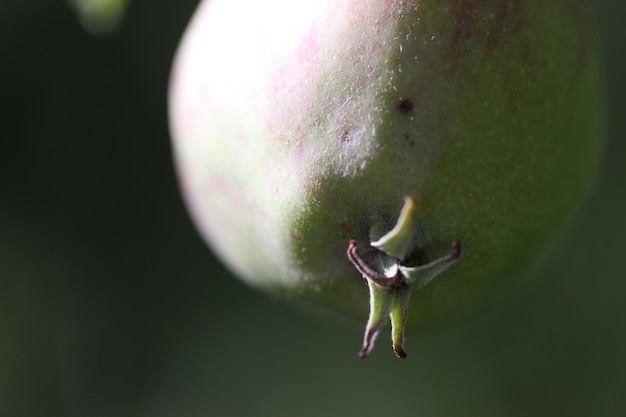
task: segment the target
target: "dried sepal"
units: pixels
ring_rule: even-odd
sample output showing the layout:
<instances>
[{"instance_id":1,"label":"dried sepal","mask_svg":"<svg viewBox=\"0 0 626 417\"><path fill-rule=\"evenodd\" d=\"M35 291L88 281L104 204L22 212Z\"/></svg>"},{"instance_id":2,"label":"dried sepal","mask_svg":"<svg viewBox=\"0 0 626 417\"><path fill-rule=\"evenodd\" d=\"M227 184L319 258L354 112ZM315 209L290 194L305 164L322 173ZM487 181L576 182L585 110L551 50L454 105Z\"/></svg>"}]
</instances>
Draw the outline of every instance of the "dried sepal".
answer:
<instances>
[{"instance_id":1,"label":"dried sepal","mask_svg":"<svg viewBox=\"0 0 626 417\"><path fill-rule=\"evenodd\" d=\"M415 250L413 239L416 223L415 219L418 206L413 198L407 196L395 227L370 245L378 250L374 257L383 267L382 271L377 270L373 265L360 257L357 252L357 241L350 240L347 251L348 257L367 282L369 290L370 311L364 337L363 346L359 354L362 359L370 353L381 330L389 319L392 325L392 339L394 351L399 358L407 358L404 348L404 331L406 324L410 295L413 290L421 289L456 262L461 254L461 245L458 241L453 243L453 250L446 255L427 264L414 266L405 264L405 260Z\"/></svg>"}]
</instances>

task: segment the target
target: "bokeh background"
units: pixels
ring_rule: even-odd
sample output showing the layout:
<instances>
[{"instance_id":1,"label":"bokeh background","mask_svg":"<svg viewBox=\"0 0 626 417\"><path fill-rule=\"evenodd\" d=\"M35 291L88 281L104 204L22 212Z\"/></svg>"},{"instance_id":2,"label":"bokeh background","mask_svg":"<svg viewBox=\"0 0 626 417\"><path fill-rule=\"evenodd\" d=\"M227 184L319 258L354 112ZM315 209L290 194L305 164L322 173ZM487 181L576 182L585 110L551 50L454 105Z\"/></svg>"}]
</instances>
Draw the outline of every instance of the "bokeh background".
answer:
<instances>
[{"instance_id":1,"label":"bokeh background","mask_svg":"<svg viewBox=\"0 0 626 417\"><path fill-rule=\"evenodd\" d=\"M197 1L134 0L118 33L105 38L87 34L65 2L37 0L1 0L0 5L0 416L100 417L341 416L626 416L626 33L626 1L596 0L590 5L596 15L606 66L612 116L607 153L592 194L560 245L528 289L481 318L437 336L409 340L410 358L398 361L383 340L368 360L357 360L363 325L305 312L247 288L228 273L213 257L192 227L179 195L171 159L166 109L166 89L171 59Z\"/></svg>"}]
</instances>

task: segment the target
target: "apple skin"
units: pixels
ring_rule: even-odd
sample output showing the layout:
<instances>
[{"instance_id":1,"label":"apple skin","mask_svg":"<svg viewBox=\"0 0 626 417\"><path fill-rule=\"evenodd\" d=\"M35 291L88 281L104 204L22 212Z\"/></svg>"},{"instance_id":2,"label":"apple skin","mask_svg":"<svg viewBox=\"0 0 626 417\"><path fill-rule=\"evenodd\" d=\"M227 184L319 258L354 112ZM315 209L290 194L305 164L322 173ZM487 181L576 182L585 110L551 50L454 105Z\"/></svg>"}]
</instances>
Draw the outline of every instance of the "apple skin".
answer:
<instances>
[{"instance_id":1,"label":"apple skin","mask_svg":"<svg viewBox=\"0 0 626 417\"><path fill-rule=\"evenodd\" d=\"M588 191L603 145L606 112L603 79L591 14L581 1L573 0L430 0L265 0L204 0L196 11L175 58L170 85L170 121L176 163L183 195L195 224L212 249L236 275L253 286L362 320L368 315L367 285L345 255L350 239L367 248L374 223L393 226L406 195L419 202L415 240L424 263L448 252L453 241L462 242L463 254L456 264L412 297L407 326L423 329L446 318L464 316L506 293L514 292L550 249Z\"/></svg>"}]
</instances>

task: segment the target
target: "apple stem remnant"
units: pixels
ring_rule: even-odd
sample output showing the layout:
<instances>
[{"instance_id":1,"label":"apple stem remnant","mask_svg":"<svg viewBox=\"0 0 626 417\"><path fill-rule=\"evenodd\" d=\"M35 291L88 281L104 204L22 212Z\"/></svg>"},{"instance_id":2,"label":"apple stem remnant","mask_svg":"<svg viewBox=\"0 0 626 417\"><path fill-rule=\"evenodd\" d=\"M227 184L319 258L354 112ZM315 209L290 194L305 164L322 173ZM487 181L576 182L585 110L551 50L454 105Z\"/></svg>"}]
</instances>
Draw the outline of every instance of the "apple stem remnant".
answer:
<instances>
[{"instance_id":1,"label":"apple stem remnant","mask_svg":"<svg viewBox=\"0 0 626 417\"><path fill-rule=\"evenodd\" d=\"M436 277L457 261L461 254L461 245L459 241L452 242L453 250L444 256L424 265L412 266L404 263L414 249L413 234L418 206L413 198L405 196L405 202L395 226L387 233L369 245L376 249L369 262L361 258L356 252L357 244L355 240L350 240L347 252L349 258L356 268L363 276L368 284L370 297L370 311L363 342L363 347L359 353L359 357L364 358L370 353L378 336L388 317L391 321L393 348L398 358L406 358L407 354L404 350L404 330L411 291L423 288Z\"/></svg>"}]
</instances>

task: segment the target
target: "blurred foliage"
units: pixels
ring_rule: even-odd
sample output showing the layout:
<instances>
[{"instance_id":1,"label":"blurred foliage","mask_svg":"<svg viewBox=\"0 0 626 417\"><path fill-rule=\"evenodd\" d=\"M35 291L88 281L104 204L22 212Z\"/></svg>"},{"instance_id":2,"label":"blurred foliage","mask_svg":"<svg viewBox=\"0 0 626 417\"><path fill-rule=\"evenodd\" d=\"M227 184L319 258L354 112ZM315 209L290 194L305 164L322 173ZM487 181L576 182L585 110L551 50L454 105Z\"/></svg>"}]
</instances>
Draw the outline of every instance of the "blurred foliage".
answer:
<instances>
[{"instance_id":1,"label":"blurred foliage","mask_svg":"<svg viewBox=\"0 0 626 417\"><path fill-rule=\"evenodd\" d=\"M490 314L446 334L425 339L409 333L410 358L397 361L383 343L365 362L357 359L362 326L308 313L246 288L218 264L195 233L180 199L171 161L166 108L166 89L172 56L196 3L191 0L174 3L165 0L135 1L118 32L107 38L89 36L63 2L25 0L0 3L0 116L0 403L0 416L143 417L252 416L371 416L393 414L426 416L626 416L626 273L621 262L626 254L625 236L626 120L626 54L626 2L598 0L593 3L606 63L612 114L611 132L606 158L594 192L560 246L528 290Z\"/></svg>"}]
</instances>

